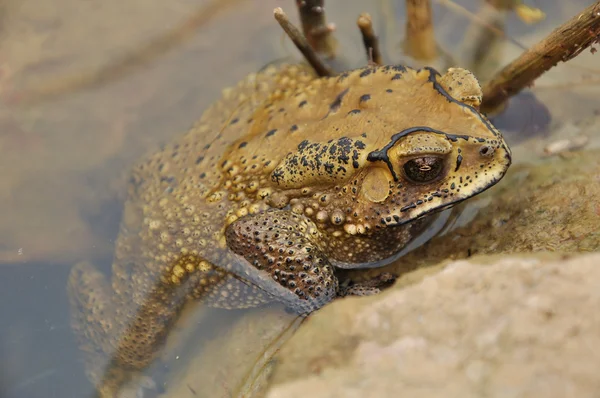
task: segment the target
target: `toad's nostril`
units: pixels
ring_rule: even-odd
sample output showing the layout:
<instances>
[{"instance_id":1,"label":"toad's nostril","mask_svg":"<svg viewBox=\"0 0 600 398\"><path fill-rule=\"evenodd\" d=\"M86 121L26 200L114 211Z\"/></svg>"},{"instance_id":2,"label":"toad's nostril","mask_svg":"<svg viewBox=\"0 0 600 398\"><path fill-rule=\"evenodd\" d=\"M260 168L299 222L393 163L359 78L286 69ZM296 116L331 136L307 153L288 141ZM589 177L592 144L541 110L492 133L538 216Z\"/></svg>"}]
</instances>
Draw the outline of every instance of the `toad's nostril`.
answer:
<instances>
[{"instance_id":1,"label":"toad's nostril","mask_svg":"<svg viewBox=\"0 0 600 398\"><path fill-rule=\"evenodd\" d=\"M479 152L481 156L488 157L492 155L494 151L494 150L492 147L488 146L484 146L480 148Z\"/></svg>"}]
</instances>

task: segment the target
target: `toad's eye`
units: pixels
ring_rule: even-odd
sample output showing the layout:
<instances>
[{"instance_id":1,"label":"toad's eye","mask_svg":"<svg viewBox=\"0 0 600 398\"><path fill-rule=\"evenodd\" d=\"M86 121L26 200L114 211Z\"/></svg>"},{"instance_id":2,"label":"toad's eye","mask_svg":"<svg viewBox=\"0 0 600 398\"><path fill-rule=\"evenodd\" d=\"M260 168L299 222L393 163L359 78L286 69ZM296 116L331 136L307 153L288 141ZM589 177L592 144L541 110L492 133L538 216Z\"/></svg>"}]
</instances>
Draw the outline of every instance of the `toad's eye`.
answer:
<instances>
[{"instance_id":1,"label":"toad's eye","mask_svg":"<svg viewBox=\"0 0 600 398\"><path fill-rule=\"evenodd\" d=\"M424 183L432 181L439 177L442 174L444 161L441 158L432 156L416 158L407 161L403 166L404 174L410 181L418 183Z\"/></svg>"}]
</instances>

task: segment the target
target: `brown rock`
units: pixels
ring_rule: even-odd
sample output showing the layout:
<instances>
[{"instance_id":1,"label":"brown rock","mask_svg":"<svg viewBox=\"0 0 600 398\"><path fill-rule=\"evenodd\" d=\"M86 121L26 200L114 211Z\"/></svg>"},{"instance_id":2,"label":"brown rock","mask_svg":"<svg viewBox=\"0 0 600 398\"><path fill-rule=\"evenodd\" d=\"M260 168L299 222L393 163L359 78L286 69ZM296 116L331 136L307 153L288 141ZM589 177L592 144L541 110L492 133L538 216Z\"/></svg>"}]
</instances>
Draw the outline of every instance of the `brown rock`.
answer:
<instances>
[{"instance_id":1,"label":"brown rock","mask_svg":"<svg viewBox=\"0 0 600 398\"><path fill-rule=\"evenodd\" d=\"M519 257L481 257L449 263L443 271L408 287L397 287L374 297L341 299L312 316L280 352L268 397L396 397L400 392L406 397L533 397L597 396L600 386L597 370L600 365L600 316L597 309L600 305L600 254L570 256L546 255Z\"/></svg>"}]
</instances>

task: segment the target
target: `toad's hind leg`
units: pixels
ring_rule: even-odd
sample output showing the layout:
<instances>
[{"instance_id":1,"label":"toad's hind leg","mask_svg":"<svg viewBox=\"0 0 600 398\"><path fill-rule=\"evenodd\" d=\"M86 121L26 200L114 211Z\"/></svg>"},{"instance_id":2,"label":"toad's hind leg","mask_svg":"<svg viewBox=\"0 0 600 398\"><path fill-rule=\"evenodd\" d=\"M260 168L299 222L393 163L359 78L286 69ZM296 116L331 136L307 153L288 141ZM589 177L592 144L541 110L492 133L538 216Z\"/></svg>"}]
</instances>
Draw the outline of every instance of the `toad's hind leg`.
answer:
<instances>
[{"instance_id":1,"label":"toad's hind leg","mask_svg":"<svg viewBox=\"0 0 600 398\"><path fill-rule=\"evenodd\" d=\"M73 268L69 278L68 289L71 305L72 326L85 357L86 370L88 377L96 387L100 397L120 397L132 390L138 395L143 388L154 388L154 384L148 382L147 378L138 378L139 373L152 363L162 347L169 331L181 312L191 288L189 279L177 285L166 284L159 279L148 281L148 291L138 298L130 292L113 291L104 276L89 263L80 263Z\"/></svg>"},{"instance_id":2,"label":"toad's hind leg","mask_svg":"<svg viewBox=\"0 0 600 398\"><path fill-rule=\"evenodd\" d=\"M206 306L225 308L240 308L256 306L272 300L269 295L238 279L222 269L213 265L202 259L185 256L166 270L162 276L144 274L140 268L133 264L117 269L136 268L138 272L121 272L113 276L113 287L101 273L88 263L80 263L72 269L67 287L71 303L72 326L85 356L86 371L89 379L96 387L100 397L114 397L137 396L142 389L154 389L156 384L146 377L138 378L139 374L148 367L159 354L169 333L189 299L196 299ZM129 287L133 273L142 290L133 291ZM187 268L180 265L187 264Z\"/></svg>"},{"instance_id":3,"label":"toad's hind leg","mask_svg":"<svg viewBox=\"0 0 600 398\"><path fill-rule=\"evenodd\" d=\"M289 211L272 209L258 214L244 216L227 227L226 236L228 247L252 266L242 271L242 276L285 304L297 313L305 314L318 309L334 298L336 294L338 282L333 273L333 268L323 251L321 235L315 224L307 218Z\"/></svg>"},{"instance_id":4,"label":"toad's hind leg","mask_svg":"<svg viewBox=\"0 0 600 398\"><path fill-rule=\"evenodd\" d=\"M115 325L112 321L114 317L113 308L111 301L111 289L105 277L89 263L83 262L73 267L69 276L67 291L70 299L71 315L71 325L83 353L88 377L95 382L108 362L108 358L104 354L110 344L109 339Z\"/></svg>"},{"instance_id":5,"label":"toad's hind leg","mask_svg":"<svg viewBox=\"0 0 600 398\"><path fill-rule=\"evenodd\" d=\"M132 378L132 372L128 367L117 364L121 359L111 357L116 350L117 345L114 339L118 332L119 327L118 318L112 298L112 290L104 275L97 270L94 266L86 262L82 262L73 267L69 276L67 291L69 296L71 309L71 325L79 344L80 349L83 353L86 373L89 380L96 386L98 395L103 398L126 396L128 390L133 388L136 394L148 384L133 387L125 386Z\"/></svg>"}]
</instances>

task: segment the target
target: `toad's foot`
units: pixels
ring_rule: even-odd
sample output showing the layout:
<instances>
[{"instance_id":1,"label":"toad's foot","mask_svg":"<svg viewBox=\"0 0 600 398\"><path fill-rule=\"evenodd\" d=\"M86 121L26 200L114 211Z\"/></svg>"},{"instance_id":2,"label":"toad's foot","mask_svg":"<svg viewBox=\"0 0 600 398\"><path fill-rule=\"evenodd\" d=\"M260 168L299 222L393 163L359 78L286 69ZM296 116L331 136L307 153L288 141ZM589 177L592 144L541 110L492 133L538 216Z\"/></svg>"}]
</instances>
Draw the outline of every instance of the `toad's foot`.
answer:
<instances>
[{"instance_id":1,"label":"toad's foot","mask_svg":"<svg viewBox=\"0 0 600 398\"><path fill-rule=\"evenodd\" d=\"M338 297L353 296L368 296L380 293L384 289L392 285L396 281L396 276L390 273L383 273L370 280L358 283L350 283L339 287L337 294Z\"/></svg>"},{"instance_id":2,"label":"toad's foot","mask_svg":"<svg viewBox=\"0 0 600 398\"><path fill-rule=\"evenodd\" d=\"M290 211L273 209L257 214L245 216L232 223L226 230L227 244L233 252L245 258L254 269L244 273L247 278L284 303L295 312L305 314L318 309L335 298L338 282L333 273L333 268L323 250L319 232L315 224L304 216L295 214ZM258 278L250 275L257 270Z\"/></svg>"}]
</instances>

